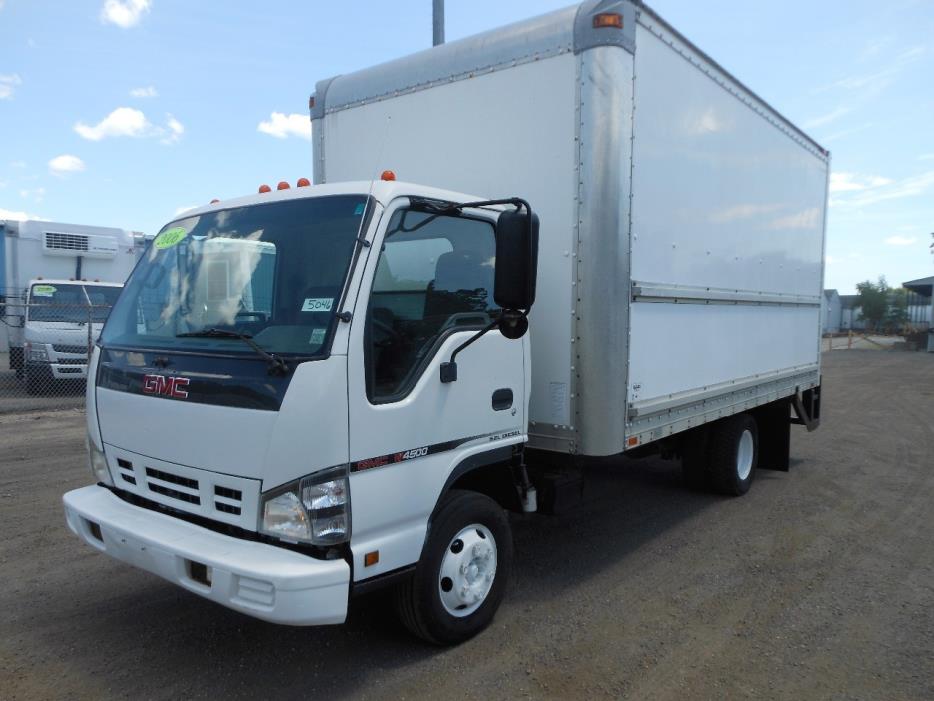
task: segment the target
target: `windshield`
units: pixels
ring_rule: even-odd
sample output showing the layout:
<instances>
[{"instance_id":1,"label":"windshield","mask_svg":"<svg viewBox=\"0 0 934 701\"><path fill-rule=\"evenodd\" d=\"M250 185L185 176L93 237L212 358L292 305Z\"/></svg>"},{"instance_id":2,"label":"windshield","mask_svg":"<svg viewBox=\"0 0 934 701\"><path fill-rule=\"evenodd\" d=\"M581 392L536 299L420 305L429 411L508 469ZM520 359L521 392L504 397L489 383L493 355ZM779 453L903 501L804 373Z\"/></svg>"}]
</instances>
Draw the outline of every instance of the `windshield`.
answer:
<instances>
[{"instance_id":1,"label":"windshield","mask_svg":"<svg viewBox=\"0 0 934 701\"><path fill-rule=\"evenodd\" d=\"M237 334L247 335L263 350L283 355L316 356L327 351L342 290L366 208L366 195L346 195L291 200L229 209L174 221L161 231L130 278L100 338L105 345L230 354L256 354Z\"/></svg>"},{"instance_id":2,"label":"windshield","mask_svg":"<svg viewBox=\"0 0 934 701\"><path fill-rule=\"evenodd\" d=\"M120 294L121 287L88 284L64 283L36 283L31 286L27 311L28 319L35 322L55 322L86 323L90 320L95 323L103 323L107 318L110 310Z\"/></svg>"}]
</instances>

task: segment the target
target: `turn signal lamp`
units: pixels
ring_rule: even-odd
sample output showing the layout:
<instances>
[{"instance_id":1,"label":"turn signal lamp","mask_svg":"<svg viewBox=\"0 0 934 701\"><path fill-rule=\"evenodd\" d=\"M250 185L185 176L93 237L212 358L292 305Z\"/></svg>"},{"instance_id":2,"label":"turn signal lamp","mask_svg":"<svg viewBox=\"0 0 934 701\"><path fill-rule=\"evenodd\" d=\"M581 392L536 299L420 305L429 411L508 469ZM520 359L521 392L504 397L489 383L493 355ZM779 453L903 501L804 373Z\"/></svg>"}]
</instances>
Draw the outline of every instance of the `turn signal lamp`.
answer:
<instances>
[{"instance_id":1,"label":"turn signal lamp","mask_svg":"<svg viewBox=\"0 0 934 701\"><path fill-rule=\"evenodd\" d=\"M271 192L271 187L265 184L261 184L257 191L261 194Z\"/></svg>"},{"instance_id":2,"label":"turn signal lamp","mask_svg":"<svg viewBox=\"0 0 934 701\"><path fill-rule=\"evenodd\" d=\"M381 175L381 180L386 181L395 181L396 177L395 173L391 170L384 170Z\"/></svg>"},{"instance_id":3,"label":"turn signal lamp","mask_svg":"<svg viewBox=\"0 0 934 701\"><path fill-rule=\"evenodd\" d=\"M612 28L623 29L623 19L621 14L617 13L600 13L593 16L593 28Z\"/></svg>"},{"instance_id":4,"label":"turn signal lamp","mask_svg":"<svg viewBox=\"0 0 934 701\"><path fill-rule=\"evenodd\" d=\"M290 189L290 186L288 182L284 181L280 181L277 186L277 190L283 190Z\"/></svg>"}]
</instances>

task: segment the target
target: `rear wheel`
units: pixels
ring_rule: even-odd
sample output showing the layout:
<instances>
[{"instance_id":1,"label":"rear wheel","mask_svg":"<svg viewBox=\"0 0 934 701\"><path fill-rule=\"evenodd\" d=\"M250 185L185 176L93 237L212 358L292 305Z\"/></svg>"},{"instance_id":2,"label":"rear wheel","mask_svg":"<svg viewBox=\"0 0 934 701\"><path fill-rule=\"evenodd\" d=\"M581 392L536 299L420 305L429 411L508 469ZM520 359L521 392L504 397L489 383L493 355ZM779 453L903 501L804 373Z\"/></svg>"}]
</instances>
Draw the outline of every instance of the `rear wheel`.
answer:
<instances>
[{"instance_id":1,"label":"rear wheel","mask_svg":"<svg viewBox=\"0 0 934 701\"><path fill-rule=\"evenodd\" d=\"M708 451L711 486L720 493L735 496L743 495L750 489L758 459L758 433L755 420L748 414L740 414L719 421L712 426Z\"/></svg>"},{"instance_id":2,"label":"rear wheel","mask_svg":"<svg viewBox=\"0 0 934 701\"><path fill-rule=\"evenodd\" d=\"M429 527L429 533L421 558L411 579L399 586L396 593L397 608L403 622L412 633L432 643L445 645L456 644L476 635L490 623L504 596L512 558L511 532L504 510L488 496L468 491L453 490L442 499Z\"/></svg>"}]
</instances>

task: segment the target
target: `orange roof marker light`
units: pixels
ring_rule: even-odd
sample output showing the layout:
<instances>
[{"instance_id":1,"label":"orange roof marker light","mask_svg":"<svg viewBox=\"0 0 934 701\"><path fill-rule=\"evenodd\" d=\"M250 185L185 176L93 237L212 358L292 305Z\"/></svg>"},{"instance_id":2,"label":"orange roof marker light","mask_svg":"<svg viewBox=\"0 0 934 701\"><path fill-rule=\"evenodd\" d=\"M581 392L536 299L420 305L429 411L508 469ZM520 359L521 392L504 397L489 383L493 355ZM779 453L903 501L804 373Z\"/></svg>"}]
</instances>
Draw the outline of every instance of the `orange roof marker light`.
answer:
<instances>
[{"instance_id":1,"label":"orange roof marker light","mask_svg":"<svg viewBox=\"0 0 934 701\"><path fill-rule=\"evenodd\" d=\"M283 190L290 189L290 186L288 182L284 181L280 181L277 186L277 190Z\"/></svg>"},{"instance_id":2,"label":"orange roof marker light","mask_svg":"<svg viewBox=\"0 0 934 701\"><path fill-rule=\"evenodd\" d=\"M395 181L396 177L395 173L391 170L384 170L379 178L384 181Z\"/></svg>"},{"instance_id":3,"label":"orange roof marker light","mask_svg":"<svg viewBox=\"0 0 934 701\"><path fill-rule=\"evenodd\" d=\"M310 180L307 178L303 177L298 179L296 186L299 187L307 187L311 185Z\"/></svg>"},{"instance_id":4,"label":"orange roof marker light","mask_svg":"<svg viewBox=\"0 0 934 701\"><path fill-rule=\"evenodd\" d=\"M210 201L210 205L211 204L219 203L220 201L219 199L215 198Z\"/></svg>"},{"instance_id":5,"label":"orange roof marker light","mask_svg":"<svg viewBox=\"0 0 934 701\"><path fill-rule=\"evenodd\" d=\"M612 28L623 29L623 19L621 14L617 13L600 13L593 16L593 28Z\"/></svg>"},{"instance_id":6,"label":"orange roof marker light","mask_svg":"<svg viewBox=\"0 0 934 701\"><path fill-rule=\"evenodd\" d=\"M271 187L265 184L263 184L259 186L258 191L261 194L271 192Z\"/></svg>"}]
</instances>

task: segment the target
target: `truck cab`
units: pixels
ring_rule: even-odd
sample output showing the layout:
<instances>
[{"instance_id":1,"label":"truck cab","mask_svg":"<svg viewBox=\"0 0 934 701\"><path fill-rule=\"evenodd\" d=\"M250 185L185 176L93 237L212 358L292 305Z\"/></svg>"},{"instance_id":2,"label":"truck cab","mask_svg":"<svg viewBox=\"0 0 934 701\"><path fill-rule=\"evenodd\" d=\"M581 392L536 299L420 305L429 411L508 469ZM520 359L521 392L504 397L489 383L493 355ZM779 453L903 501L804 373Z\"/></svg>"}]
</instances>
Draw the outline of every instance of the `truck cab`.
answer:
<instances>
[{"instance_id":1,"label":"truck cab","mask_svg":"<svg viewBox=\"0 0 934 701\"><path fill-rule=\"evenodd\" d=\"M428 639L450 643L473 634L490 620L501 596L511 553L503 507L522 501L515 487L528 420L529 350L525 316L534 296L534 219L527 207L478 203L475 197L388 180L278 190L193 210L164 227L124 287L94 351L87 391L89 460L96 484L64 495L68 525L90 545L219 603L265 620L301 625L343 622L351 591L382 583L401 583L400 602L412 628Z\"/></svg>"},{"instance_id":2,"label":"truck cab","mask_svg":"<svg viewBox=\"0 0 934 701\"><path fill-rule=\"evenodd\" d=\"M85 380L87 375L89 349L100 334L110 309L119 295L123 284L80 280L35 279L30 281L25 292L25 307L23 319L24 354L24 369L27 391L31 394L52 390L54 384L61 381Z\"/></svg>"}]
</instances>

